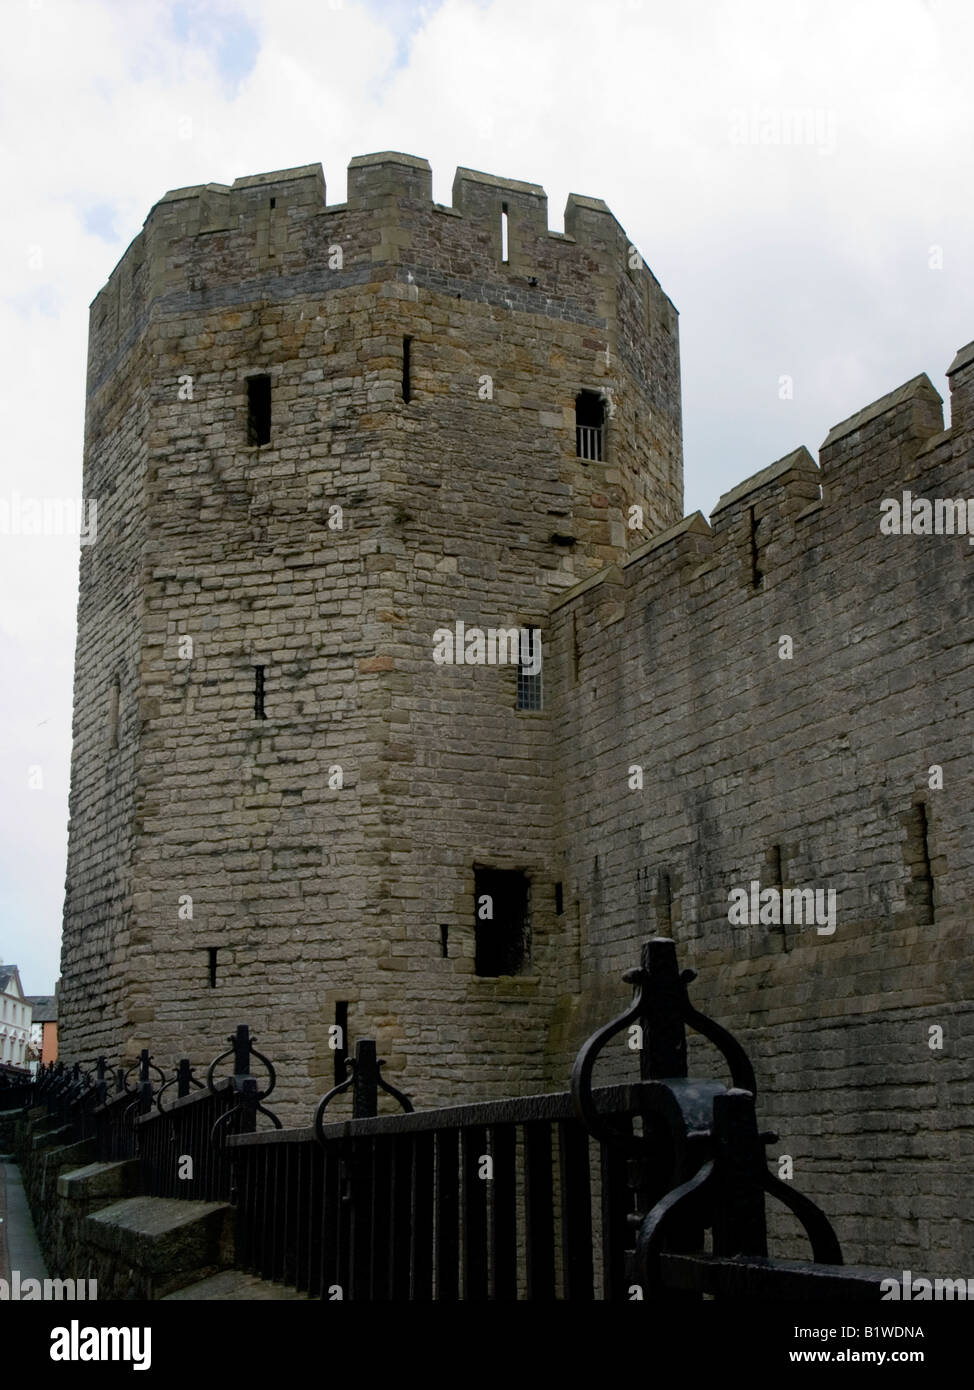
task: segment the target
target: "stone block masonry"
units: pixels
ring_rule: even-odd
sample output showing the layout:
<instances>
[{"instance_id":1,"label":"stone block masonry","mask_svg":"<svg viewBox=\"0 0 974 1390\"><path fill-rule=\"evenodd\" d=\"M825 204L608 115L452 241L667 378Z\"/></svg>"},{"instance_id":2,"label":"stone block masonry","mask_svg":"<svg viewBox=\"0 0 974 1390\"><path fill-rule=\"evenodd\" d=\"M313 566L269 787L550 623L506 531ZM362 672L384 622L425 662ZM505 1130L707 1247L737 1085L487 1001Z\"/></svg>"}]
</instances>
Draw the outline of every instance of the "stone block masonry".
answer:
<instances>
[{"instance_id":1,"label":"stone block masonry","mask_svg":"<svg viewBox=\"0 0 974 1390\"><path fill-rule=\"evenodd\" d=\"M104 549L82 565L63 995L64 1052L209 1058L238 1022L247 1021L281 1070L281 1113L299 1118L334 1076L328 1029L346 1002L352 1038L373 1032L392 1068L425 1104L543 1086L545 1022L553 1006L563 940L552 867L556 803L546 715L516 708L516 669L436 665L433 632L458 621L487 628L542 626L552 596L626 555L628 507L639 505L657 528L680 516L682 469L676 313L606 206L594 198L569 198L564 233L549 232L542 188L459 169L451 209L433 204L427 161L382 153L351 161L347 203L328 207L318 166L171 192L156 207L92 308L85 491L99 498ZM530 945L518 978L477 976L473 880L476 864L523 872L530 880ZM574 406L581 391L604 399L602 458L579 458ZM253 377L270 379L269 438L259 444L253 407Z\"/></svg>"},{"instance_id":2,"label":"stone block masonry","mask_svg":"<svg viewBox=\"0 0 974 1390\"><path fill-rule=\"evenodd\" d=\"M99 540L82 551L61 1027L64 1057L208 1061L241 1021L280 1067L275 1109L299 1124L335 1075L328 1031L347 1006L350 1038L373 1034L396 1079L422 1106L563 1088L577 1045L626 995L620 980L647 934L671 935L701 976L695 997L760 1059L761 1106L801 1187L834 1213L848 1260L954 1270L973 1255L971 1222L958 1199L969 1171L971 780L970 588L974 551L966 536L882 535L883 498L967 496L974 414L974 344L954 358L949 431L931 382L921 376L831 430L817 461L801 447L723 496L710 519L684 516L677 313L607 206L573 194L557 234L539 185L458 169L450 208L433 203L428 162L389 151L351 161L346 203L328 205L319 165L167 193L91 307L84 495L98 500ZM435 631L540 629L544 657L539 689L520 708L515 667L434 661ZM765 889L835 892L835 933L793 923L731 924L727 895L756 881ZM500 884L523 916L517 947L494 953L510 973L486 974L478 947L477 884Z\"/></svg>"},{"instance_id":3,"label":"stone block masonry","mask_svg":"<svg viewBox=\"0 0 974 1390\"><path fill-rule=\"evenodd\" d=\"M555 782L565 789L560 844L576 936L565 956L582 981L577 997L566 969L562 1029L549 1032L550 1074L563 1074L576 1046L626 989L617 982L649 931L676 937L683 962L697 970L696 1007L721 1018L758 1062L761 1116L780 1136L770 1155L792 1157L796 1183L835 1214L847 1260L974 1267L974 1215L961 1196L970 1180L974 1047L970 898L974 853L971 747L974 674L970 654L974 550L967 535L881 535L882 500L908 490L928 498L966 498L971 492L971 350L951 366L952 421L944 431L940 398L923 375L830 431L817 465L801 448L723 496L708 523L698 513L648 541L620 566L559 596L551 622L551 662L565 675L554 687ZM756 881L763 887L834 891L835 931L821 935L814 924L729 920L729 892ZM699 1043L696 1075L713 1070Z\"/></svg>"}]
</instances>

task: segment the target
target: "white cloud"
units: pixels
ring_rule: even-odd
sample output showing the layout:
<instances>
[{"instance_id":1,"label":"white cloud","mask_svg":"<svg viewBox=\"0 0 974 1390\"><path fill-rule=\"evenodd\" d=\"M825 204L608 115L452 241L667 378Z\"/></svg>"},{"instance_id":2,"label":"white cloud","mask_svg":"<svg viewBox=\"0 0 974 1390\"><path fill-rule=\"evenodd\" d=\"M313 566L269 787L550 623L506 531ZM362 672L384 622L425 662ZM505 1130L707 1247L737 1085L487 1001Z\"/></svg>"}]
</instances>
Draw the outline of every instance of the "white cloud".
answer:
<instances>
[{"instance_id":1,"label":"white cloud","mask_svg":"<svg viewBox=\"0 0 974 1390\"><path fill-rule=\"evenodd\" d=\"M88 305L156 200L170 188L317 161L323 162L331 201L342 201L347 160L373 149L396 148L431 158L436 199L449 202L454 166L462 164L545 184L556 228L569 190L605 197L681 310L688 506L706 509L722 491L802 442L815 449L831 424L925 368L937 382L956 347L974 337L974 307L967 261L974 201L964 162L974 134L969 67L974 14L963 2L907 0L735 0L735 5L624 0L450 0L426 7L313 0L207 0L177 5L155 0L9 0L0 63L0 129L5 195L0 251L6 274L0 305L0 491L69 496L79 493ZM52 986L61 904L77 552L71 543L0 539L0 650L5 672L0 768L0 954L23 957L25 987L38 993ZM835 146L733 142L733 122L756 111L759 133L796 108L809 109ZM23 771L35 748L50 767L49 789L26 796ZM782 372L795 377L795 400L776 399ZM931 244L944 246L944 271L927 269Z\"/></svg>"}]
</instances>

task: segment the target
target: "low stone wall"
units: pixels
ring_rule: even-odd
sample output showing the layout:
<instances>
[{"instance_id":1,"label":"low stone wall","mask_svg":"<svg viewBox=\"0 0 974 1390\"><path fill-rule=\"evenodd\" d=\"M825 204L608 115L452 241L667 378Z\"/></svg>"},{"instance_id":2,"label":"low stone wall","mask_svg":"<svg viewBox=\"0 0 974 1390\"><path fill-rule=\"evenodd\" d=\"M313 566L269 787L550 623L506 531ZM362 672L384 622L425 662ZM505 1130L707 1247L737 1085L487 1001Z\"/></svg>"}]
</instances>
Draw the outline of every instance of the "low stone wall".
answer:
<instances>
[{"instance_id":1,"label":"low stone wall","mask_svg":"<svg viewBox=\"0 0 974 1390\"><path fill-rule=\"evenodd\" d=\"M44 1259L52 1278L96 1281L99 1300L155 1300L233 1265L234 1229L232 1208L222 1203L178 1201L142 1196L139 1160L98 1162L93 1142L79 1142L73 1129L48 1116L45 1106L0 1121L0 1149L6 1135L18 1161Z\"/></svg>"}]
</instances>

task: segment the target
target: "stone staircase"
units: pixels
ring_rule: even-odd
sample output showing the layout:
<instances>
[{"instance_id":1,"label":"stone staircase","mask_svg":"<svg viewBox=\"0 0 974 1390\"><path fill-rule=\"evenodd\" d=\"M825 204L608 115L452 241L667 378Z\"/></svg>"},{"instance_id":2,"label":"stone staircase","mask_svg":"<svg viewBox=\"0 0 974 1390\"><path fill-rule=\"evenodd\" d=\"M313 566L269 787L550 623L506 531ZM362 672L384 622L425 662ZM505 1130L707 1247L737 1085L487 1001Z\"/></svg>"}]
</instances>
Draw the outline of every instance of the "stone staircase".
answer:
<instances>
[{"instance_id":1,"label":"stone staircase","mask_svg":"<svg viewBox=\"0 0 974 1390\"><path fill-rule=\"evenodd\" d=\"M305 1299L303 1295L234 1268L234 1208L227 1203L179 1200L141 1195L139 1161L96 1162L92 1143L79 1143L69 1127L61 1127L40 1107L23 1115L17 1127L17 1153L39 1238L52 1277L97 1280L98 1300L258 1300Z\"/></svg>"}]
</instances>

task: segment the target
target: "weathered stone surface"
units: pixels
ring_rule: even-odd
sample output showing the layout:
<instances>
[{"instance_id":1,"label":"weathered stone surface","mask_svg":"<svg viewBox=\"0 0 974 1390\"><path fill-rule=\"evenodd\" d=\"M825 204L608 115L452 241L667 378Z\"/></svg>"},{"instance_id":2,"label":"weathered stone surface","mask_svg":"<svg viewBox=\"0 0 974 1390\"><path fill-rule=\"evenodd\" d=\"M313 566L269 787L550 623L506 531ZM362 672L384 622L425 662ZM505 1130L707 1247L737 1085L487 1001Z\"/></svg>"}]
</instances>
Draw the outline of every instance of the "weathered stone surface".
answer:
<instances>
[{"instance_id":1,"label":"weathered stone surface","mask_svg":"<svg viewBox=\"0 0 974 1390\"><path fill-rule=\"evenodd\" d=\"M102 1298L154 1299L233 1263L233 1211L227 1204L137 1196L111 1204L86 1219L85 1237Z\"/></svg>"},{"instance_id":2,"label":"weathered stone surface","mask_svg":"<svg viewBox=\"0 0 974 1390\"><path fill-rule=\"evenodd\" d=\"M626 507L641 503L653 528L680 516L682 469L676 312L648 270L629 266L629 240L602 202L573 198L569 236L549 232L542 189L461 170L455 217L430 202L428 164L385 154L352 162L348 204L326 207L319 168L167 194L92 305L84 492L99 499L99 539L82 554L70 840L61 1004L63 1054L134 1059L142 1045L206 1065L238 1022L247 1020L279 1069L274 1105L298 1123L334 1077L327 1032L339 1000L348 1001L351 1038L375 1032L390 1069L423 1103L542 1087L544 1027L556 994L563 932L554 910L553 831L557 809L546 719L515 710L516 668L436 666L432 633L443 624L543 625L551 596L624 555ZM476 859L531 869L532 998L474 975L473 865ZM574 401L581 388L611 392L605 463L576 457ZM271 376L271 443L248 443L246 379L253 372ZM266 720L254 718L255 665L264 666ZM403 338L411 338L411 399L402 400ZM501 205L509 208L509 262L501 262ZM217 989L210 988L208 948L218 947ZM117 739L111 727L114 680L120 685Z\"/></svg>"},{"instance_id":3,"label":"weathered stone surface","mask_svg":"<svg viewBox=\"0 0 974 1390\"><path fill-rule=\"evenodd\" d=\"M739 1034L758 1069L762 1123L778 1129L797 1182L833 1215L850 1261L962 1269L974 1253L974 1221L956 1203L967 1173L974 1032L967 905L972 867L970 548L965 537L880 536L883 497L965 495L974 425L974 352L962 349L951 366L951 429L929 380L920 376L832 429L817 462L800 447L725 494L711 518L684 518L676 312L603 203L572 195L563 234L551 233L539 186L458 170L453 209L432 204L426 161L388 153L352 161L347 204L327 206L317 165L166 194L92 306L84 493L99 500L99 540L82 551L69 858L61 1003L64 1056L134 1061L140 1046L206 1064L244 1019L279 1066L281 1115L302 1125L334 1075L328 1028L346 1000L351 1038L374 1033L392 1077L424 1105L563 1087L576 1046L627 994L620 981L646 935L673 934L699 1006ZM474 972L474 864L523 870L530 878L530 946L520 978L479 979ZM434 665L433 632L458 620L485 627L540 626L544 643L544 712L517 711L511 667ZM752 880L837 891L837 931L730 927L727 891ZM580 389L605 390L611 402L604 463L576 457L572 407ZM247 442L247 376L271 377L271 443ZM264 667L264 719L255 717L255 666ZM410 338L411 398L403 400L403 339ZM509 260L501 261L501 207L509 214Z\"/></svg>"},{"instance_id":4,"label":"weathered stone surface","mask_svg":"<svg viewBox=\"0 0 974 1390\"><path fill-rule=\"evenodd\" d=\"M238 1270L227 1270L200 1281L196 1282L167 1295L163 1301L220 1301L243 1300L270 1301L307 1301L306 1296L284 1286L274 1284Z\"/></svg>"}]
</instances>

